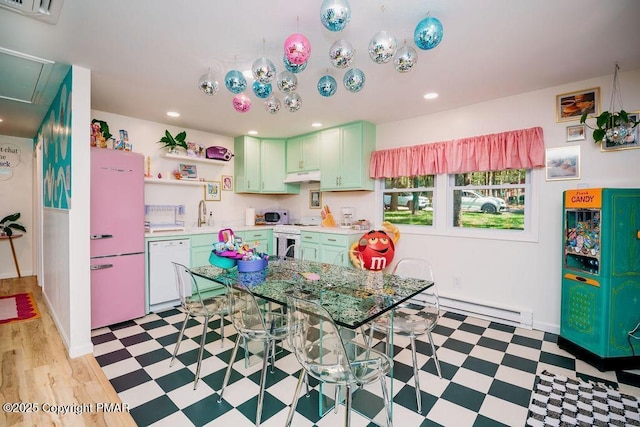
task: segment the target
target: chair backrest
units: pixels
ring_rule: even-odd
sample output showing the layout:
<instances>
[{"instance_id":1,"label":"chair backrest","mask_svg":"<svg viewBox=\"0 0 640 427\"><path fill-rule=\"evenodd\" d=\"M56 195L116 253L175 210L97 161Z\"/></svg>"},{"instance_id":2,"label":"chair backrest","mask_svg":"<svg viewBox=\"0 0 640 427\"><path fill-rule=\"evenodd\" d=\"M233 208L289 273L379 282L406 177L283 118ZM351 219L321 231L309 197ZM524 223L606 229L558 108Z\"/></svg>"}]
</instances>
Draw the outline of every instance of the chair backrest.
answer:
<instances>
[{"instance_id":1,"label":"chair backrest","mask_svg":"<svg viewBox=\"0 0 640 427\"><path fill-rule=\"evenodd\" d=\"M182 264L176 262L172 262L176 277L176 287L178 292L181 305L184 309L188 309L190 304L192 308L194 303L201 306L201 309L205 307L196 279L190 269Z\"/></svg>"},{"instance_id":2,"label":"chair backrest","mask_svg":"<svg viewBox=\"0 0 640 427\"><path fill-rule=\"evenodd\" d=\"M426 280L434 282L434 285L424 291L413 299L414 302L426 304L435 307L439 314L439 301L437 289L435 282L431 263L425 259L415 258L402 258L396 265L393 270L392 274L406 278L412 278Z\"/></svg>"},{"instance_id":3,"label":"chair backrest","mask_svg":"<svg viewBox=\"0 0 640 427\"><path fill-rule=\"evenodd\" d=\"M264 312L253 293L247 287L233 287L230 283L226 283L229 300L230 314L231 320L234 326L240 335L247 337L251 339L254 333L268 333L270 328L269 323L264 316Z\"/></svg>"},{"instance_id":4,"label":"chair backrest","mask_svg":"<svg viewBox=\"0 0 640 427\"><path fill-rule=\"evenodd\" d=\"M300 326L292 330L289 341L299 362L309 374L318 379L324 381L348 380L353 377L347 352L337 327L328 313L317 301L303 299L291 296L288 299L288 314L290 323L295 322Z\"/></svg>"}]
</instances>

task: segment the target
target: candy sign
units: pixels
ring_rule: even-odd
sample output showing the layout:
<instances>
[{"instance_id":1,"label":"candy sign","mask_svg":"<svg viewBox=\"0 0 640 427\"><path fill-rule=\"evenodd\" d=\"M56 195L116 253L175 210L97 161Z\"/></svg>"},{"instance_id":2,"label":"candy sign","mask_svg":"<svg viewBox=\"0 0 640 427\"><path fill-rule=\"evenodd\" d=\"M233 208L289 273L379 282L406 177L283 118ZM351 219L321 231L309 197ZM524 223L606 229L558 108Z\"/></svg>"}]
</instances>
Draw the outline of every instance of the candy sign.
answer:
<instances>
[{"instance_id":1,"label":"candy sign","mask_svg":"<svg viewBox=\"0 0 640 427\"><path fill-rule=\"evenodd\" d=\"M0 144L0 181L8 180L12 178L13 174L13 168L17 167L20 163L20 151L18 147L12 144Z\"/></svg>"}]
</instances>

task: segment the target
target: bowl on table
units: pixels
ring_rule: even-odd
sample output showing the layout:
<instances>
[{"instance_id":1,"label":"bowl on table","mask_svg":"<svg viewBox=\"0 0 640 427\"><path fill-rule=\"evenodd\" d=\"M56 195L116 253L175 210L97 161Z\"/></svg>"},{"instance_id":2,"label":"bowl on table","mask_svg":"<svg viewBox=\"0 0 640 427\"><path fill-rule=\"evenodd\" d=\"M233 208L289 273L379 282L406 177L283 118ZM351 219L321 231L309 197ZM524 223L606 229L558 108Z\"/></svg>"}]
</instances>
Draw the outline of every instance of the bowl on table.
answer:
<instances>
[{"instance_id":1,"label":"bowl on table","mask_svg":"<svg viewBox=\"0 0 640 427\"><path fill-rule=\"evenodd\" d=\"M238 260L234 258L218 255L215 251L211 251L209 258L209 263L217 267L224 269L230 269L236 266Z\"/></svg>"}]
</instances>

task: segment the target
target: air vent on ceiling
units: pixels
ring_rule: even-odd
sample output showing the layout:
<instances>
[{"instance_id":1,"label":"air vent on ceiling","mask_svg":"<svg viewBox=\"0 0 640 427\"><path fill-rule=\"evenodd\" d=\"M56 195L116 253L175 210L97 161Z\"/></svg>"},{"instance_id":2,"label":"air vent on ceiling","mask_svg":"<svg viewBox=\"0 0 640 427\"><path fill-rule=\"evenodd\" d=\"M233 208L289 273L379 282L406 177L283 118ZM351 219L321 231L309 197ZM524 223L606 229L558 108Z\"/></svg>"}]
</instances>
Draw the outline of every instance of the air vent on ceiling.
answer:
<instances>
[{"instance_id":1,"label":"air vent on ceiling","mask_svg":"<svg viewBox=\"0 0 640 427\"><path fill-rule=\"evenodd\" d=\"M57 23L64 0L0 0L0 7L2 7L51 24Z\"/></svg>"}]
</instances>

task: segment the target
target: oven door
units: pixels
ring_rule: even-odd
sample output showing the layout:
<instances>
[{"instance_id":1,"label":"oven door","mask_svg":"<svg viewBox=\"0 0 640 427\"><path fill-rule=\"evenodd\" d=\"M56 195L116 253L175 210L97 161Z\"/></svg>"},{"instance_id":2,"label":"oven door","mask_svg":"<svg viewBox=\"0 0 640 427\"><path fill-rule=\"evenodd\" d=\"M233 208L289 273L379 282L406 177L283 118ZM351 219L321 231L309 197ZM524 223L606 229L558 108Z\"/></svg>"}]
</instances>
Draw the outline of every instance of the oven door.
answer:
<instances>
[{"instance_id":1,"label":"oven door","mask_svg":"<svg viewBox=\"0 0 640 427\"><path fill-rule=\"evenodd\" d=\"M300 234L274 233L275 244L274 246L276 249L276 255L278 259L287 258L298 258L299 256Z\"/></svg>"}]
</instances>

